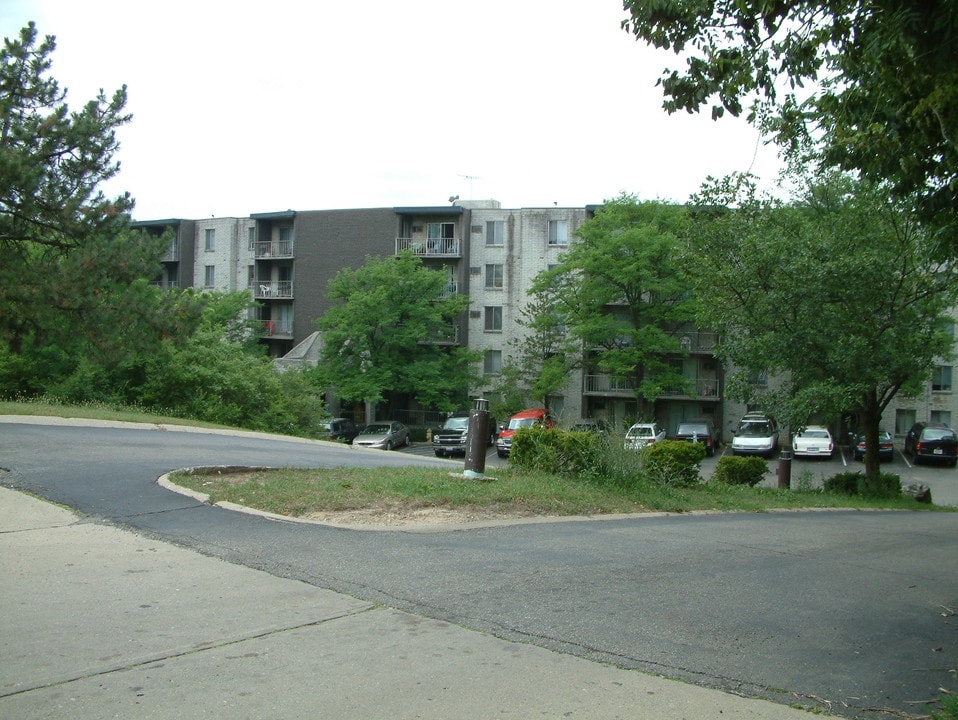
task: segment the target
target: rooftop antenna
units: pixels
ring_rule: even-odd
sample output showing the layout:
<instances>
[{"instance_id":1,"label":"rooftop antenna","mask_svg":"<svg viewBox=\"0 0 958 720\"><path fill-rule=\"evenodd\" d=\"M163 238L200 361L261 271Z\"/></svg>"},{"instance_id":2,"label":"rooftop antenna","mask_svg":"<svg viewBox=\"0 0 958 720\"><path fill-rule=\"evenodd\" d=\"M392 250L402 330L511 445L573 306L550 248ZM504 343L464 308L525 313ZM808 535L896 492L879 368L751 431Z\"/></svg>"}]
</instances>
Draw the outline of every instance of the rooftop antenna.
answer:
<instances>
[{"instance_id":1,"label":"rooftop antenna","mask_svg":"<svg viewBox=\"0 0 958 720\"><path fill-rule=\"evenodd\" d=\"M462 174L459 176L468 180L469 180L470 188L470 199L474 199L473 188L473 181L477 179L484 179L480 177L464 174Z\"/></svg>"}]
</instances>

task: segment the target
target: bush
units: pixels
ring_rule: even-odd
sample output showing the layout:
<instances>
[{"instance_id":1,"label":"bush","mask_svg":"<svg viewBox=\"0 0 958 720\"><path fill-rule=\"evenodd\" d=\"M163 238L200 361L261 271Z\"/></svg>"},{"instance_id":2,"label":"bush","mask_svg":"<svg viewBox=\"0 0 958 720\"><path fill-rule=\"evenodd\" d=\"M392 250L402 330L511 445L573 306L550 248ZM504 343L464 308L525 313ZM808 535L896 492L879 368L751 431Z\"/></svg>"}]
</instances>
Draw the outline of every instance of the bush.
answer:
<instances>
[{"instance_id":1,"label":"bush","mask_svg":"<svg viewBox=\"0 0 958 720\"><path fill-rule=\"evenodd\" d=\"M510 453L510 461L515 466L558 474L577 474L594 475L600 471L601 465L599 436L585 432L572 432L549 428L520 428L514 435Z\"/></svg>"},{"instance_id":2,"label":"bush","mask_svg":"<svg viewBox=\"0 0 958 720\"><path fill-rule=\"evenodd\" d=\"M865 475L861 472L844 472L827 479L823 482L823 489L825 493L841 494L850 496L855 495L871 498L894 498L901 494L901 484L899 475L888 473L881 473L876 483L869 483Z\"/></svg>"},{"instance_id":3,"label":"bush","mask_svg":"<svg viewBox=\"0 0 958 720\"><path fill-rule=\"evenodd\" d=\"M647 480L668 485L686 486L697 484L700 480L701 463L707 453L703 444L674 441L663 441L648 445L640 452L643 474Z\"/></svg>"},{"instance_id":4,"label":"bush","mask_svg":"<svg viewBox=\"0 0 958 720\"><path fill-rule=\"evenodd\" d=\"M724 456L719 459L710 481L728 485L746 485L751 487L761 482L768 471L768 466L764 459L757 457Z\"/></svg>"}]
</instances>

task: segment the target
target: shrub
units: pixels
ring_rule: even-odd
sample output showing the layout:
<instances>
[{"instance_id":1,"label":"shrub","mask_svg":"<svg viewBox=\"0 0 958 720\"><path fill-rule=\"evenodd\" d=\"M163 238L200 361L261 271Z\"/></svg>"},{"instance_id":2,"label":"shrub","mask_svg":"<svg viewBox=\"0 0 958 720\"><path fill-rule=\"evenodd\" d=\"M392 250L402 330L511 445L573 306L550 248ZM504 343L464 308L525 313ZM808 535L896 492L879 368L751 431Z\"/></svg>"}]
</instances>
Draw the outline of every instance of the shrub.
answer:
<instances>
[{"instance_id":1,"label":"shrub","mask_svg":"<svg viewBox=\"0 0 958 720\"><path fill-rule=\"evenodd\" d=\"M601 465L599 447L599 437L592 433L564 431L552 428L521 428L515 433L510 451L510 462L516 466L559 474L584 474L593 475L598 472Z\"/></svg>"},{"instance_id":2,"label":"shrub","mask_svg":"<svg viewBox=\"0 0 958 720\"><path fill-rule=\"evenodd\" d=\"M768 467L766 461L758 457L723 456L719 459L710 481L730 485L746 485L752 487L759 483L768 472Z\"/></svg>"},{"instance_id":3,"label":"shrub","mask_svg":"<svg viewBox=\"0 0 958 720\"><path fill-rule=\"evenodd\" d=\"M897 474L881 473L876 482L869 483L867 477L861 472L843 472L826 479L823 484L823 489L825 493L841 494L850 496L855 495L871 498L890 498L897 497L901 492L900 478Z\"/></svg>"},{"instance_id":4,"label":"shrub","mask_svg":"<svg viewBox=\"0 0 958 720\"><path fill-rule=\"evenodd\" d=\"M700 480L701 462L707 453L703 444L674 441L663 441L648 445L640 451L643 473L647 480L663 484L683 486L697 484Z\"/></svg>"}]
</instances>

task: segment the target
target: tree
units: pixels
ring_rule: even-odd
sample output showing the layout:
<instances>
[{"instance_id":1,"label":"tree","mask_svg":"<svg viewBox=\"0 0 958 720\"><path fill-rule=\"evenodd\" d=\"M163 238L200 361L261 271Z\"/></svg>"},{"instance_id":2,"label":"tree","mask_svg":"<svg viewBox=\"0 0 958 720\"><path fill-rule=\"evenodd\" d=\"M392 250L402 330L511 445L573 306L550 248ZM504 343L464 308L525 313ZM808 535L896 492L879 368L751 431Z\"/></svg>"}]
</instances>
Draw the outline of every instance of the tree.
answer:
<instances>
[{"instance_id":1,"label":"tree","mask_svg":"<svg viewBox=\"0 0 958 720\"><path fill-rule=\"evenodd\" d=\"M81 365L115 367L137 354L148 352L164 337L187 337L196 324L201 306L176 295L165 295L147 282L157 274L166 239L133 235L128 216L133 204L128 194L108 200L97 186L118 172L116 129L130 120L125 113L126 88L119 89L108 99L102 92L78 111L69 111L65 93L48 74L56 41L50 36L41 41L32 22L14 40L6 39L0 54L0 308L3 387L32 392L70 376Z\"/></svg>"},{"instance_id":2,"label":"tree","mask_svg":"<svg viewBox=\"0 0 958 720\"><path fill-rule=\"evenodd\" d=\"M783 374L788 380L783 387L750 395L746 384L738 384L740 397L770 408L795 429L807 424L814 414L835 418L847 411L858 415L866 434L866 482L878 482L878 430L883 411L899 391L913 395L936 363L950 355L953 342L947 312L958 300L958 265L940 260L940 234L919 222L907 201L889 197L885 188L835 174L810 179L803 195L790 204L759 197L751 180L741 176L720 181L703 191L689 238L688 264L699 303L700 322L721 332L720 354L725 361L747 373Z\"/></svg>"},{"instance_id":3,"label":"tree","mask_svg":"<svg viewBox=\"0 0 958 720\"><path fill-rule=\"evenodd\" d=\"M390 393L411 393L425 407L446 411L454 410L468 398L468 388L476 386L475 366L478 356L455 343L454 322L469 305L466 296L446 293L446 276L427 267L409 251L396 257L368 257L362 268L341 270L330 283L328 297L336 303L317 321L323 340L322 360L318 370L320 378L343 400L379 402Z\"/></svg>"},{"instance_id":4,"label":"tree","mask_svg":"<svg viewBox=\"0 0 958 720\"><path fill-rule=\"evenodd\" d=\"M528 389L529 397L548 408L549 396L561 389L567 382L571 371L579 365L581 357L581 345L575 342L568 334L561 311L561 299L557 294L560 284L542 283L530 295L528 303L521 309L517 324L528 329L527 333L508 342L515 352L513 361L507 372L504 367L504 378L514 374L517 384Z\"/></svg>"},{"instance_id":5,"label":"tree","mask_svg":"<svg viewBox=\"0 0 958 720\"><path fill-rule=\"evenodd\" d=\"M799 151L813 137L824 165L857 171L875 181L891 181L898 196L917 194L925 216L944 226L953 223L958 196L958 7L953 0L918 2L911 0L715 0L624 0L629 17L622 25L639 39L686 57L685 72L666 70L661 78L665 110L694 112L711 103L713 119L727 111L738 116L751 97L754 101L748 118L762 123L785 148Z\"/></svg>"},{"instance_id":6,"label":"tree","mask_svg":"<svg viewBox=\"0 0 958 720\"><path fill-rule=\"evenodd\" d=\"M669 331L692 317L683 270L678 260L679 241L685 217L685 208L654 202L639 202L632 196L625 194L608 202L577 230L578 239L560 259L560 264L535 278L533 293L550 292L550 308L540 319L547 323L560 322L585 353L582 362L589 369L632 383L641 417L652 412L649 403L662 394L664 387L686 385L686 378L668 362L668 356L682 353L679 342Z\"/></svg>"}]
</instances>

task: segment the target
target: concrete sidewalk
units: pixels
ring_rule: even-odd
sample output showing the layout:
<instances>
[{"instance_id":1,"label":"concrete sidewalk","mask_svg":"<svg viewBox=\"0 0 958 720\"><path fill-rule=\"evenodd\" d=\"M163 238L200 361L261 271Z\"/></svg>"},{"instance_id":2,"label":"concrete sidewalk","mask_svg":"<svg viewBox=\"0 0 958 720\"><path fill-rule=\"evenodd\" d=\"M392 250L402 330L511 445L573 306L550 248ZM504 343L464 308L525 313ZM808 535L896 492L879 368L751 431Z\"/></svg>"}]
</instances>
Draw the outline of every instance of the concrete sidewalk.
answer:
<instances>
[{"instance_id":1,"label":"concrete sidewalk","mask_svg":"<svg viewBox=\"0 0 958 720\"><path fill-rule=\"evenodd\" d=\"M762 700L753 700L604 665L371 604L346 596L225 562L84 518L27 495L0 487L0 718L180 718L332 718L341 719L406 718L689 718L810 719L813 715Z\"/></svg>"}]
</instances>

